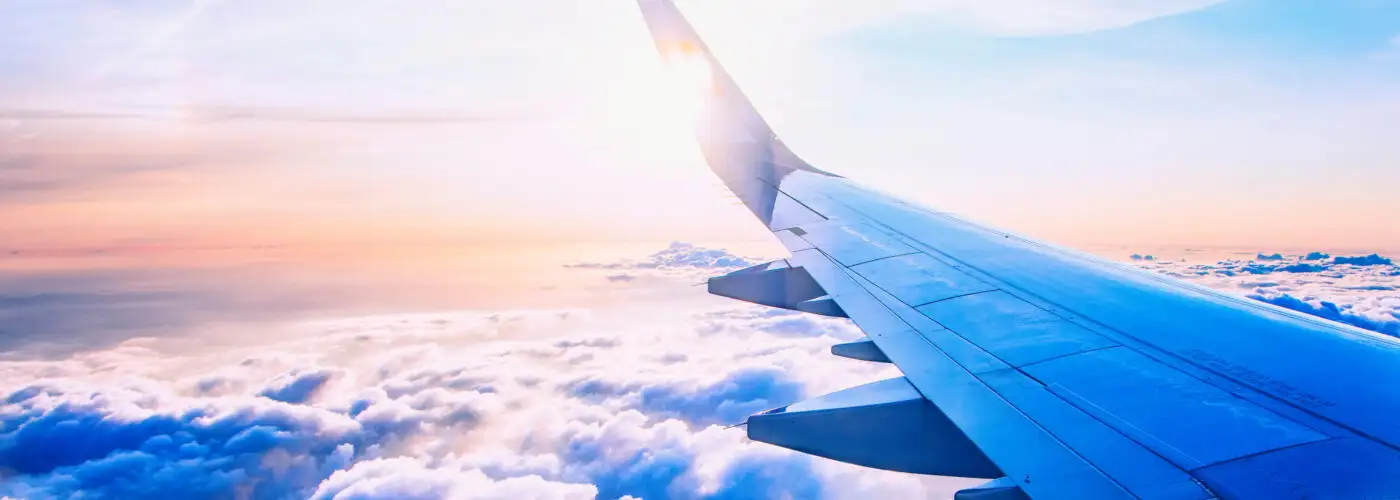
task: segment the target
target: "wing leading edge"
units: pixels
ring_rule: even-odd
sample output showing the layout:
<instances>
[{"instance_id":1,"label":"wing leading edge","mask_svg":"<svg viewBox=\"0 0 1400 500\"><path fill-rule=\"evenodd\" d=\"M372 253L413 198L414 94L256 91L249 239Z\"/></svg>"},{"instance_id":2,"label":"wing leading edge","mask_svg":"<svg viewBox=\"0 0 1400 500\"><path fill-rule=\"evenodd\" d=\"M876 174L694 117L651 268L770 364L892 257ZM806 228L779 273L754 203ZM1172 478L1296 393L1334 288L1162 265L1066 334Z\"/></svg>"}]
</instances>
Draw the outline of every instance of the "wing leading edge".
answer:
<instances>
[{"instance_id":1,"label":"wing leading edge","mask_svg":"<svg viewBox=\"0 0 1400 500\"><path fill-rule=\"evenodd\" d=\"M1400 408L1400 345L1395 339L1233 297L988 228L877 193L806 164L780 142L670 0L638 0L662 58L701 57L713 81L695 134L710 167L793 254L788 259L711 280L711 292L773 306L851 318L869 338L832 348L835 354L870 361L893 362L905 376L842 391L750 417L750 438L838 460L890 470L994 479L984 486L959 493L958 498L1400 498L1400 428L1389 420Z\"/></svg>"}]
</instances>

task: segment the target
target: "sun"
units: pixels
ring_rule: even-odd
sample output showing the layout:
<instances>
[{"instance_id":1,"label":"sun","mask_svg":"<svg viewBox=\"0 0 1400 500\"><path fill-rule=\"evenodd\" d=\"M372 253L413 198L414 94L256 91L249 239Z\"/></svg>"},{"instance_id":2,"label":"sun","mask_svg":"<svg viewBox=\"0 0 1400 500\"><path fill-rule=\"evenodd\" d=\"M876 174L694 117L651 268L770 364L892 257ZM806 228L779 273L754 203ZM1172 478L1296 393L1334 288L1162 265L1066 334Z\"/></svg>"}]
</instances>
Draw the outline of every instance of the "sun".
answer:
<instances>
[{"instance_id":1,"label":"sun","mask_svg":"<svg viewBox=\"0 0 1400 500\"><path fill-rule=\"evenodd\" d=\"M685 123L693 124L697 123L709 103L717 93L715 82L714 66L702 50L689 43L683 42L660 47L660 58L664 81L665 91L672 103L672 110Z\"/></svg>"},{"instance_id":2,"label":"sun","mask_svg":"<svg viewBox=\"0 0 1400 500\"><path fill-rule=\"evenodd\" d=\"M606 141L625 151L625 156L646 158L645 163L653 165L659 162L671 163L697 157L696 135L705 121L708 109L713 106L720 93L715 67L702 49L685 43L663 45L658 52L649 46L596 68L607 77L606 94L600 101L598 131L606 135Z\"/></svg>"}]
</instances>

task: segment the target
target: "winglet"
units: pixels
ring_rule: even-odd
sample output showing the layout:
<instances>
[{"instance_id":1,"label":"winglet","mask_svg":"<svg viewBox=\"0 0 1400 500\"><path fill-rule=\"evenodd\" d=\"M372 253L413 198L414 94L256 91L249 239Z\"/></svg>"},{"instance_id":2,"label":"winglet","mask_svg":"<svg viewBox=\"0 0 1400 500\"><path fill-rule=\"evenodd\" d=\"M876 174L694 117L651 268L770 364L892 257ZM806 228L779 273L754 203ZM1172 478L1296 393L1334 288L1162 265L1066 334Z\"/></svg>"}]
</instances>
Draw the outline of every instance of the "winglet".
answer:
<instances>
[{"instance_id":1,"label":"winglet","mask_svg":"<svg viewBox=\"0 0 1400 500\"><path fill-rule=\"evenodd\" d=\"M814 168L799 158L780 141L766 122L709 50L707 46L671 0L638 0L641 11L663 62L670 68L704 80L699 91L703 93L696 130L696 137L708 164L738 198L764 222L771 225L782 179L794 172L800 171L829 176L834 175Z\"/></svg>"},{"instance_id":2,"label":"winglet","mask_svg":"<svg viewBox=\"0 0 1400 500\"><path fill-rule=\"evenodd\" d=\"M638 0L641 10L663 62L669 66L687 65L700 66L703 71L696 77L703 77L709 80L701 90L706 91L704 111L709 125L724 125L727 130L704 130L717 135L708 139L717 140L722 136L732 142L762 142L774 138L773 132L725 70L714 57L707 46L671 0Z\"/></svg>"}]
</instances>

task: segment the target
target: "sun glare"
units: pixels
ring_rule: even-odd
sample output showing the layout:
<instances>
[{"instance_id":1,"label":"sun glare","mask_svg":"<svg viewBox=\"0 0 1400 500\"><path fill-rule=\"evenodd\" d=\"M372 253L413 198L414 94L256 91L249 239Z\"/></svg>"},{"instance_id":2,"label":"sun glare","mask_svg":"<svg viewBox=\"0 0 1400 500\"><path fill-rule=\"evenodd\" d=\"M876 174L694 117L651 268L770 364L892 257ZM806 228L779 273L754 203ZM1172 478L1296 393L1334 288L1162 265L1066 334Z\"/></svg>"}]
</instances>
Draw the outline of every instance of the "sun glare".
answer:
<instances>
[{"instance_id":1,"label":"sun glare","mask_svg":"<svg viewBox=\"0 0 1400 500\"><path fill-rule=\"evenodd\" d=\"M656 51L648 50L635 59L629 58L598 68L608 74L607 97L600 103L605 133L609 142L614 142L626 155L646 158L641 164L654 164L658 161L673 162L681 156L695 155L695 132L702 122L705 109L717 94L716 76L713 66L702 51L690 44L662 48L659 59Z\"/></svg>"},{"instance_id":2,"label":"sun glare","mask_svg":"<svg viewBox=\"0 0 1400 500\"><path fill-rule=\"evenodd\" d=\"M672 105L670 111L674 112L681 122L690 125L696 124L708 101L715 93L715 86L713 68L710 62L701 51L691 45L680 45L674 48L663 49L661 60L665 78L666 93Z\"/></svg>"}]
</instances>

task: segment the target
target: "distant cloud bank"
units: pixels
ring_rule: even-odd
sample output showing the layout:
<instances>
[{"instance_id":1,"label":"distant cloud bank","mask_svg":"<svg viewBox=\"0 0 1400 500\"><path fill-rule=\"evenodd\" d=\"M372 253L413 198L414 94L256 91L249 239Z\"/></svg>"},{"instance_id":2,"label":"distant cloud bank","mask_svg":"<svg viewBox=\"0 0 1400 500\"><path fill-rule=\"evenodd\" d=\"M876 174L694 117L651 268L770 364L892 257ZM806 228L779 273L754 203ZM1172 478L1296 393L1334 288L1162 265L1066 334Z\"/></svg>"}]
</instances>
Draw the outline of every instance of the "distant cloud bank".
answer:
<instances>
[{"instance_id":1,"label":"distant cloud bank","mask_svg":"<svg viewBox=\"0 0 1400 500\"><path fill-rule=\"evenodd\" d=\"M219 339L229 345L207 348L184 341L139 338L53 360L3 360L0 368L0 497L28 498L113 497L215 497L347 499L406 498L900 498L942 496L976 481L923 478L844 465L745 440L742 430L724 428L752 413L897 374L890 366L831 357L828 346L863 335L851 322L755 306L701 301L705 306L656 302L604 316L601 311L565 310L387 315L293 324L270 342ZM1379 255L1337 257L1315 254L1197 264L1137 256L1137 265L1276 305L1391 335L1400 335L1400 268ZM676 243L643 259L570 265L583 270L601 270L619 284L638 278L685 288L691 274L712 274L756 263L722 250ZM628 293L618 287L605 287L598 293Z\"/></svg>"},{"instance_id":2,"label":"distant cloud bank","mask_svg":"<svg viewBox=\"0 0 1400 500\"><path fill-rule=\"evenodd\" d=\"M0 496L24 498L226 497L237 491L249 498L367 499L372 498L772 498L855 497L871 492L894 497L929 495L920 479L832 463L744 440L742 430L724 429L749 414L876 378L886 366L838 359L825 352L828 345L860 336L848 322L738 304L731 309L679 313L674 321L618 329L578 311L368 317L305 325L305 333L272 343L215 352L180 353L146 338L52 362L0 362L0 470Z\"/></svg>"},{"instance_id":3,"label":"distant cloud bank","mask_svg":"<svg viewBox=\"0 0 1400 500\"><path fill-rule=\"evenodd\" d=\"M619 269L644 270L735 269L754 265L759 262L732 254L725 250L707 248L684 242L672 242L669 247L640 260L628 259L610 262L584 262L569 264L565 267L584 269Z\"/></svg>"},{"instance_id":4,"label":"distant cloud bank","mask_svg":"<svg viewBox=\"0 0 1400 500\"><path fill-rule=\"evenodd\" d=\"M1179 278L1199 282L1212 287L1230 290L1248 289L1247 297L1289 309L1393 336L1400 336L1400 283L1400 266L1396 266L1392 259L1375 254L1355 256L1334 256L1321 252L1310 252L1303 255L1291 256L1260 253L1252 260L1224 260L1210 264L1190 264L1178 261L1138 262L1140 266Z\"/></svg>"}]
</instances>

